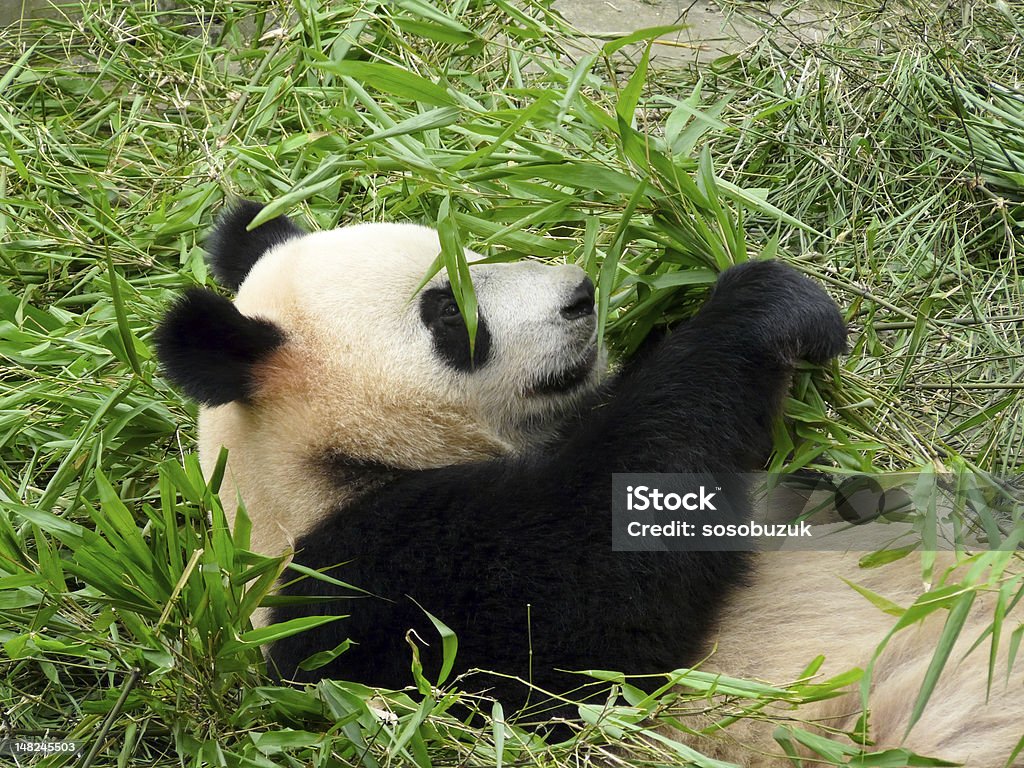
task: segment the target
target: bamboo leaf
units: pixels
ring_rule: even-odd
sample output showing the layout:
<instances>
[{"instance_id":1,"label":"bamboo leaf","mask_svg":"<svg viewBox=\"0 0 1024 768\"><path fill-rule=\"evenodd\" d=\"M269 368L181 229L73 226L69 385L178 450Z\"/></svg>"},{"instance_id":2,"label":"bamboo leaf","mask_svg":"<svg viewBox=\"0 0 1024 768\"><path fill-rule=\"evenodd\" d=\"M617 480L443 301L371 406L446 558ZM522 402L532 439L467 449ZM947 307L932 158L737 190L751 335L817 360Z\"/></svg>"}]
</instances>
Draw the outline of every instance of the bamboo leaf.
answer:
<instances>
[{"instance_id":1,"label":"bamboo leaf","mask_svg":"<svg viewBox=\"0 0 1024 768\"><path fill-rule=\"evenodd\" d=\"M386 63L344 60L319 62L314 66L336 75L350 77L369 86L397 97L441 107L458 107L456 100L449 94L447 89L413 72Z\"/></svg>"},{"instance_id":2,"label":"bamboo leaf","mask_svg":"<svg viewBox=\"0 0 1024 768\"><path fill-rule=\"evenodd\" d=\"M688 24L673 24L647 27L617 38L605 44L602 48L602 53L606 56L610 56L628 45L646 40L651 41L659 37L689 28ZM650 42L647 47L649 52Z\"/></svg>"},{"instance_id":3,"label":"bamboo leaf","mask_svg":"<svg viewBox=\"0 0 1024 768\"><path fill-rule=\"evenodd\" d=\"M939 677L958 638L974 602L975 592L969 590L958 598L950 611L914 705L906 733L908 734L920 718L931 696Z\"/></svg>"}]
</instances>

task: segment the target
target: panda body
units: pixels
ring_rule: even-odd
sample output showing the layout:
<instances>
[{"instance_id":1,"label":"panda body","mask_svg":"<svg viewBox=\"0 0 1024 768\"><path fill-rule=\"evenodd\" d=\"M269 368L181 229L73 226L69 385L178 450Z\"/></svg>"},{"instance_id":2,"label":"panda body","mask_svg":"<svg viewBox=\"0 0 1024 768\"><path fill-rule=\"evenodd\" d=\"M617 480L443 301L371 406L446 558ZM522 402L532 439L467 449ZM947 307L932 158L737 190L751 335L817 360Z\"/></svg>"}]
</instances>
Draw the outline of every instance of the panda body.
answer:
<instances>
[{"instance_id":1,"label":"panda body","mask_svg":"<svg viewBox=\"0 0 1024 768\"><path fill-rule=\"evenodd\" d=\"M270 655L285 677L304 677L296 665L312 653L351 637L356 645L316 674L346 677L377 686L399 687L409 682L408 630L426 641L436 636L425 610L449 624L459 638L458 672L480 667L504 674L484 684L511 709L527 697L519 677L557 695L579 685L582 679L558 670L624 669L635 675L662 672L697 659L723 598L745 578L748 557L737 552L637 553L611 551L611 474L632 471L736 472L757 466L771 445L771 427L797 358L827 361L845 345L845 325L830 298L812 282L778 263L754 263L728 271L701 312L642 361L606 382L597 344L593 285L579 268L531 263L487 264L468 253L479 312L475 354L444 273L416 291L441 249L435 232L418 226L369 223L306 235L284 218L250 231L245 228L260 207L247 203L227 213L214 235L210 267L238 293L234 303L208 291L192 290L169 312L156 338L167 375L205 406L200 419L202 461L209 471L223 446L229 449L227 471L252 520L254 550L277 553L292 545L298 562L315 570L347 564L330 574L375 596L314 607L350 617L276 643ZM330 593L331 585L309 578L282 588L287 595ZM749 517L746 499L738 496L714 519ZM428 669L439 667L436 642L420 650ZM302 606L275 610L275 621L310 612Z\"/></svg>"},{"instance_id":2,"label":"panda body","mask_svg":"<svg viewBox=\"0 0 1024 768\"><path fill-rule=\"evenodd\" d=\"M734 473L760 467L771 446L771 429L798 358L822 364L845 349L846 329L834 304L817 285L777 262L752 263L727 270L694 318L608 380L598 348L592 286L577 267L483 263L467 252L480 312L475 354L443 273L416 290L440 250L436 232L412 225L365 224L307 235L283 217L246 230L260 206L243 202L221 218L210 246L211 270L222 284L238 292L234 303L209 291L192 290L171 309L156 336L158 352L167 376L200 404L200 458L209 473L224 445L228 450L227 475L253 522L252 549L270 554L293 550L297 561L367 591L361 597L321 581L305 579L283 587L288 596L340 594L352 599L274 610L275 622L316 611L348 617L276 643L270 659L288 679L334 676L389 688L410 684L410 642L416 645L428 678L440 668L440 643L427 611L451 627L459 639L456 675L483 668L500 674L464 677L463 689L488 691L511 711L527 699L523 679L552 694L567 693L588 679L564 671L608 669L652 675L696 663L717 643L712 662L731 675L741 667L755 677L782 682L815 640L815 622L799 626L810 571L856 579L855 560L830 554L761 556L753 573L748 555L728 552L644 553L611 551L611 475L616 472ZM823 638L837 670L864 663L892 621L865 600L852 605L845 594L844 620L860 630ZM298 662L349 638L355 643L326 668L303 674ZM752 765L759 759L716 741L703 747ZM750 511L742 495L730 497L727 514L744 521ZM771 728L750 740L769 751ZM921 582L903 573L901 584L919 591Z\"/></svg>"}]
</instances>

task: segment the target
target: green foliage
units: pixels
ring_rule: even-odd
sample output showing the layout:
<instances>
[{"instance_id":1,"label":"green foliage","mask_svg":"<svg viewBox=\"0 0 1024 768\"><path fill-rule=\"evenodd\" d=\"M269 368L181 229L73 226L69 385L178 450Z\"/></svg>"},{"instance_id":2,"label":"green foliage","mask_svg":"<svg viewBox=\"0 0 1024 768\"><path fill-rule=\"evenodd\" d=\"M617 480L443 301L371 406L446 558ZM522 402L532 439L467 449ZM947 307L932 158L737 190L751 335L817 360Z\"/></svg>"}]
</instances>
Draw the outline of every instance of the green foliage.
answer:
<instances>
[{"instance_id":1,"label":"green foliage","mask_svg":"<svg viewBox=\"0 0 1024 768\"><path fill-rule=\"evenodd\" d=\"M852 354L843 367L842 386L828 395L840 418L807 422L797 415L796 435L824 447L839 466L922 466L933 461L953 467L962 459L972 467L1013 475L1021 472L1024 416L1020 376L1024 291L1016 256L1022 243L1022 178L1015 174L1024 104L1020 94L1021 64L1014 44L1021 22L1020 8L1011 4L950 5L938 11L914 0L886 8L885 21L873 11L842 2L827 17L837 28L815 43L796 32L770 34L744 58L729 57L704 70L704 92L708 99L731 98L715 117L739 130L705 133L706 144L725 178L736 184L769 188L772 203L807 226L779 228L771 220L747 219L747 236L762 241L778 235L780 253L800 254L809 271L843 295L854 329ZM855 449L828 448L833 441ZM810 447L797 458L816 456Z\"/></svg>"},{"instance_id":2,"label":"green foliage","mask_svg":"<svg viewBox=\"0 0 1024 768\"><path fill-rule=\"evenodd\" d=\"M979 8L968 25L913 4L899 7L902 28L840 3L839 33L807 46L764 21L767 39L749 52L696 71L663 71L649 58L665 28L642 30L572 59L563 45L573 32L544 3L470 0L339 3L191 0L175 7L86 0L63 16L0 30L0 704L7 725L87 742L84 765L563 765L593 759L722 766L644 725L652 715L673 723L672 706L708 707L713 693L728 698L719 723L761 714L766 704L814 701L861 679L859 669L831 680L772 687L684 669L670 675L657 695L646 695L618 673L593 671L589 678L614 686L605 706L583 705L584 726L568 743L551 744L511 722L494 702L466 696L449 676L456 637L437 619L444 669L419 669L413 642L409 691L382 693L337 680L302 689L267 684L259 644L323 618L253 630L249 621L284 565L250 553L244 509L230 532L217 490L224 467L206 482L192 454L194 414L158 375L149 339L157 318L182 287L208 281L200 244L224 198L236 194L270 202L260 220L287 213L318 229L361 220L420 220L438 225L446 244L435 266L451 275L462 312L475 318L475 302L459 243L497 259L576 260L597 280L601 328L613 353L628 354L657 326L682 321L700 303L718 271L745 259L781 257L833 288L854 328L852 355L827 372L798 371L774 466L826 465L852 471L933 466L956 477L1021 470L1020 323L1024 308L1015 250L1021 243L1020 65L1008 42L1022 21L1010 5ZM885 604L904 626L938 610L949 614L919 706L923 708L977 590L998 589L998 606L987 638L992 660L1001 641L1017 652L1024 632L1003 619L1022 595L1021 579L1002 575L1010 554L1000 552L960 584L946 584L906 608ZM793 722L778 733L779 744L847 765L944 765L897 751L872 753L855 738L827 742ZM344 643L307 660L313 669L347 650ZM38 765L69 764L56 755Z\"/></svg>"}]
</instances>

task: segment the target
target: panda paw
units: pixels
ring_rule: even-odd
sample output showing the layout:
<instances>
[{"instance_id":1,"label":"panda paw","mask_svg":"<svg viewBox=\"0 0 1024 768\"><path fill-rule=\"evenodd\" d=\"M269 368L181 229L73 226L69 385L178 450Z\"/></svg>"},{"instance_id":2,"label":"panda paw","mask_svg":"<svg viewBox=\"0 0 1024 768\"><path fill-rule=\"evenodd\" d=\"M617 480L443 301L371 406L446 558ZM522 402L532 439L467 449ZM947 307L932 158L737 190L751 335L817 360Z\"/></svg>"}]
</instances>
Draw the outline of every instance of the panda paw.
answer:
<instances>
[{"instance_id":1,"label":"panda paw","mask_svg":"<svg viewBox=\"0 0 1024 768\"><path fill-rule=\"evenodd\" d=\"M779 261L756 261L734 266L723 272L716 283L709 305L718 317L749 318L754 322L753 332L788 363L801 359L817 364L822 364L847 351L847 330L844 319L834 301L820 285L791 267Z\"/></svg>"}]
</instances>

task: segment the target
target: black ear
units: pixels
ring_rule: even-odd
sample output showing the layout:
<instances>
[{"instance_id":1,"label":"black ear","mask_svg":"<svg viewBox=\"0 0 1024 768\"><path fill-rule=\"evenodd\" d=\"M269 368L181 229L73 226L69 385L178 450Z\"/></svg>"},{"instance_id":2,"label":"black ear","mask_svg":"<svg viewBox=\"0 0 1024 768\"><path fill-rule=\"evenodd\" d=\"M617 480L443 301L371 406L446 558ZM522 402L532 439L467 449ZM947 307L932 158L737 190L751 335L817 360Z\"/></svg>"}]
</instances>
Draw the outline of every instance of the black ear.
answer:
<instances>
[{"instance_id":1,"label":"black ear","mask_svg":"<svg viewBox=\"0 0 1024 768\"><path fill-rule=\"evenodd\" d=\"M242 315L231 301L207 289L192 288L173 305L157 329L154 338L158 357L166 377L192 399L206 405L220 405L234 401L246 401L254 392L253 370L255 365L285 341L285 333L271 321Z\"/></svg>"},{"instance_id":2,"label":"black ear","mask_svg":"<svg viewBox=\"0 0 1024 768\"><path fill-rule=\"evenodd\" d=\"M232 204L220 215L207 243L207 261L214 276L221 285L233 291L237 290L255 263L272 247L306 233L285 216L279 216L250 231L245 229L264 205L253 201L242 200Z\"/></svg>"}]
</instances>

